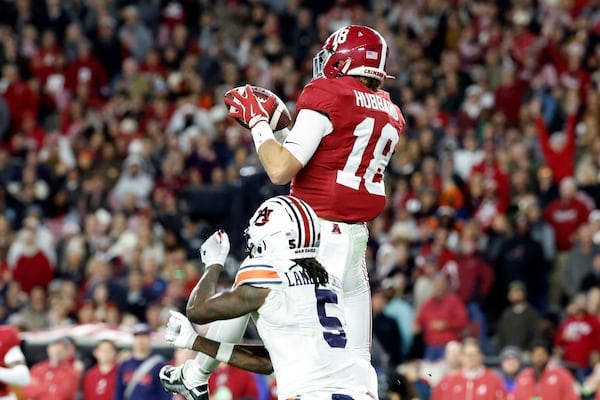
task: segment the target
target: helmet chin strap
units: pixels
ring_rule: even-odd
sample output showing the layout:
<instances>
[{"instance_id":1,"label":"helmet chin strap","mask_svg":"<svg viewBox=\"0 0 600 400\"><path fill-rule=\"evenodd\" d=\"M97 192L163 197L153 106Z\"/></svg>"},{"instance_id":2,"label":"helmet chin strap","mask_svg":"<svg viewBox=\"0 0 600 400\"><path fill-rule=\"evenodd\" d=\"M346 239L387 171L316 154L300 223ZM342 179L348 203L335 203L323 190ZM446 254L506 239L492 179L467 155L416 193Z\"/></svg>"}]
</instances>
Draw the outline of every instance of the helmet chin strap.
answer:
<instances>
[{"instance_id":1,"label":"helmet chin strap","mask_svg":"<svg viewBox=\"0 0 600 400\"><path fill-rule=\"evenodd\" d=\"M336 76L336 77L340 77L346 75L346 74L349 69L351 65L352 59L353 58L349 57L345 60L344 64Z\"/></svg>"}]
</instances>

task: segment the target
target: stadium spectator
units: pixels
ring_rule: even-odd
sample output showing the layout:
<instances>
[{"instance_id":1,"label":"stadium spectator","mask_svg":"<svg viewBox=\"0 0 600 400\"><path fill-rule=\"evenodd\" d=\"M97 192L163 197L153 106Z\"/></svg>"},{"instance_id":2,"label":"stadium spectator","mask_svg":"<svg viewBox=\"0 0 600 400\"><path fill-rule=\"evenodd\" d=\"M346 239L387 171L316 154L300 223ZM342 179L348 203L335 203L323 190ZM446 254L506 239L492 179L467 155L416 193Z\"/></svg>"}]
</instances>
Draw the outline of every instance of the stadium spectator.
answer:
<instances>
[{"instance_id":1,"label":"stadium spectator","mask_svg":"<svg viewBox=\"0 0 600 400\"><path fill-rule=\"evenodd\" d=\"M538 313L527 301L527 289L523 282L519 281L514 281L509 284L507 296L510 304L503 312L500 318L497 322L497 349L501 350L509 346L513 346L522 349L529 349L534 340L540 338L541 334L541 319Z\"/></svg>"},{"instance_id":2,"label":"stadium spectator","mask_svg":"<svg viewBox=\"0 0 600 400\"><path fill-rule=\"evenodd\" d=\"M555 337L555 345L559 354L564 361L571 364L577 368L583 370L588 368L592 357L600 351L600 323L597 316L589 314L586 306L587 298L586 294L580 294L575 297L568 307L569 314L561 323Z\"/></svg>"},{"instance_id":3,"label":"stadium spectator","mask_svg":"<svg viewBox=\"0 0 600 400\"><path fill-rule=\"evenodd\" d=\"M400 364L403 359L401 349L397 344L402 343L402 338L400 330L395 320L386 315L384 311L389 302L382 289L377 289L372 293L373 327L373 336L381 345L389 358L388 363L392 369Z\"/></svg>"},{"instance_id":4,"label":"stadium spectator","mask_svg":"<svg viewBox=\"0 0 600 400\"><path fill-rule=\"evenodd\" d=\"M477 241L473 238L463 236L460 240L460 249L458 257L454 263L450 263L445 266L444 271L449 277L450 284L453 289L461 299L469 312L469 319L477 324L476 329L471 336L479 338L484 354L488 352L487 345L487 322L482 307L492 287L494 279L494 272L490 266L481 258L477 251Z\"/></svg>"},{"instance_id":5,"label":"stadium spectator","mask_svg":"<svg viewBox=\"0 0 600 400\"><path fill-rule=\"evenodd\" d=\"M499 373L503 380L506 393L508 399L513 394L515 390L516 378L521 369L521 349L515 346L506 346L499 352L500 366Z\"/></svg>"},{"instance_id":6,"label":"stadium spectator","mask_svg":"<svg viewBox=\"0 0 600 400\"><path fill-rule=\"evenodd\" d=\"M96 359L96 365L87 370L83 377L82 386L83 400L112 400L114 395L118 364L117 359L117 347L113 341L106 339L97 342L93 351L94 358Z\"/></svg>"},{"instance_id":7,"label":"stadium spectator","mask_svg":"<svg viewBox=\"0 0 600 400\"><path fill-rule=\"evenodd\" d=\"M551 362L550 357L550 346L545 342L536 340L530 349L531 353L531 367L526 368L517 376L514 393L514 400L527 400L537 397L547 400L571 400L580 399L575 390L575 383L573 378L569 371L562 367Z\"/></svg>"},{"instance_id":8,"label":"stadium spectator","mask_svg":"<svg viewBox=\"0 0 600 400\"><path fill-rule=\"evenodd\" d=\"M416 278L413 288L413 306L418 314L424 304L432 295L434 288L434 283L435 277L439 274L438 259L435 255L429 255L423 260L422 275Z\"/></svg>"},{"instance_id":9,"label":"stadium spectator","mask_svg":"<svg viewBox=\"0 0 600 400\"><path fill-rule=\"evenodd\" d=\"M54 274L54 268L50 261L42 249L38 245L36 238L35 230L29 228L25 228L19 232L20 238L15 243L19 243L20 252L15 252L12 254L15 258L14 264L10 265L12 272L13 279L18 282L23 291L29 294L34 286L40 285L42 288L47 289L50 282L53 278Z\"/></svg>"},{"instance_id":10,"label":"stadium spectator","mask_svg":"<svg viewBox=\"0 0 600 400\"><path fill-rule=\"evenodd\" d=\"M483 361L483 354L476 340L467 338L462 345L462 370L450 376L449 380L440 382L436 387L432 393L432 400L445 400L471 398L478 397L484 399L502 400L506 398L506 394L502 378L494 371L484 366Z\"/></svg>"},{"instance_id":11,"label":"stadium spectator","mask_svg":"<svg viewBox=\"0 0 600 400\"><path fill-rule=\"evenodd\" d=\"M555 234L553 228L543 220L542 215L543 210L538 199L534 196L527 196L522 202L520 206L522 207L531 225L531 237L536 241L541 244L547 264L551 266L556 254L556 249Z\"/></svg>"},{"instance_id":12,"label":"stadium spectator","mask_svg":"<svg viewBox=\"0 0 600 400\"><path fill-rule=\"evenodd\" d=\"M414 323L414 310L408 301L405 296L405 290L407 283L406 277L400 271L382 282L382 288L388 299L388 302L383 311L385 315L395 320L400 330L401 340L401 353L404 357L408 357L412 345L413 337L412 327Z\"/></svg>"},{"instance_id":13,"label":"stadium spectator","mask_svg":"<svg viewBox=\"0 0 600 400\"><path fill-rule=\"evenodd\" d=\"M592 226L585 224L579 227L575 234L574 245L567 254L562 277L562 287L565 295L571 300L575 295L580 292L584 278L593 271L594 258L600 253L600 247L593 242L593 235Z\"/></svg>"},{"instance_id":14,"label":"stadium spectator","mask_svg":"<svg viewBox=\"0 0 600 400\"><path fill-rule=\"evenodd\" d=\"M556 246L558 252L550 281L550 301L557 305L560 300L560 278L564 270L564 265L567 252L572 248L574 235L580 226L587 222L591 210L577 195L577 188L575 180L571 177L566 177L561 180L559 190L560 197L548 204L544 210L544 219L554 228L556 239Z\"/></svg>"},{"instance_id":15,"label":"stadium spectator","mask_svg":"<svg viewBox=\"0 0 600 400\"><path fill-rule=\"evenodd\" d=\"M170 400L172 396L161 387L158 375L158 371L165 363L164 358L157 354L153 354L150 338L151 331L148 325L141 323L135 325L132 331L133 337L131 357L119 364L117 371L115 387L113 399L118 400L126 399L137 400L152 398L159 400Z\"/></svg>"},{"instance_id":16,"label":"stadium spectator","mask_svg":"<svg viewBox=\"0 0 600 400\"><path fill-rule=\"evenodd\" d=\"M14 324L19 326L20 329L27 331L32 331L45 329L49 327L48 303L46 298L47 292L42 286L34 286L29 294L29 303L20 311L16 314L14 314L15 319Z\"/></svg>"},{"instance_id":17,"label":"stadium spectator","mask_svg":"<svg viewBox=\"0 0 600 400\"><path fill-rule=\"evenodd\" d=\"M447 382L453 375L461 370L462 363L461 356L461 343L457 341L451 341L446 344L444 351L444 358L438 362L430 363L432 362L423 361L421 365L421 374L423 375L427 374L427 378L431 386L439 388L433 390L439 390L445 386L442 382Z\"/></svg>"},{"instance_id":18,"label":"stadium spectator","mask_svg":"<svg viewBox=\"0 0 600 400\"><path fill-rule=\"evenodd\" d=\"M120 40L123 46L127 48L130 53L139 61L143 61L148 51L152 46L153 39L150 31L143 21L140 20L140 10L134 5L128 5L123 11L123 15L125 22L123 26L119 29L118 34Z\"/></svg>"},{"instance_id":19,"label":"stadium spectator","mask_svg":"<svg viewBox=\"0 0 600 400\"><path fill-rule=\"evenodd\" d=\"M551 135L548 133L547 128L541 113L541 101L535 98L530 104L530 111L533 117L539 134L538 136L546 164L546 165L552 169L555 183L560 183L564 178L573 176L575 167L575 134L576 116L579 106L578 94L572 90L566 97L565 102L567 117L564 132L556 132Z\"/></svg>"},{"instance_id":20,"label":"stadium spectator","mask_svg":"<svg viewBox=\"0 0 600 400\"><path fill-rule=\"evenodd\" d=\"M530 232L531 228L528 218L523 214L519 214L515 217L514 226L514 236L507 240L504 244L499 253L499 258L495 267L497 284L499 293L506 293L509 283L513 281L520 281L524 283L527 289L528 297L532 305L541 311L547 306L544 301L546 297L547 284L544 278L547 274L548 267L545 262L544 254L541 245L532 238ZM503 301L499 303L503 305L507 304Z\"/></svg>"},{"instance_id":21,"label":"stadium spectator","mask_svg":"<svg viewBox=\"0 0 600 400\"><path fill-rule=\"evenodd\" d=\"M68 359L68 340L64 338L57 338L47 345L47 355L48 359L35 364L31 369L31 382L26 386L21 389L21 395L28 399L39 400L47 399L66 400L75 400L77 395L79 379L79 373Z\"/></svg>"},{"instance_id":22,"label":"stadium spectator","mask_svg":"<svg viewBox=\"0 0 600 400\"><path fill-rule=\"evenodd\" d=\"M434 361L442 358L444 354L444 349L447 343L454 340L460 340L463 330L467 324L467 311L461 299L455 294L450 291L446 277L442 275L435 275L433 282L433 292L432 297L425 301L416 317L414 329L416 333L423 333L425 346L425 351L424 358L430 361Z\"/></svg>"}]
</instances>

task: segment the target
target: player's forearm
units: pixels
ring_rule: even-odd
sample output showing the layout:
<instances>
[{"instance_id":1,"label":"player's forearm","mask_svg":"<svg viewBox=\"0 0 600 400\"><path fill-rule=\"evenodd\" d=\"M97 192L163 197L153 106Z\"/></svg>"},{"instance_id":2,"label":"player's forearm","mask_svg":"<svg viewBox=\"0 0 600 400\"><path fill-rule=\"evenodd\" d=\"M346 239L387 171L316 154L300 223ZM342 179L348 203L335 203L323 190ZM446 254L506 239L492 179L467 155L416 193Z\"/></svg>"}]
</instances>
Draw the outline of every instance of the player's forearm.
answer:
<instances>
[{"instance_id":1,"label":"player's forearm","mask_svg":"<svg viewBox=\"0 0 600 400\"><path fill-rule=\"evenodd\" d=\"M227 363L237 368L261 374L267 375L272 373L273 369L269 354L265 347L261 345L235 345L230 358ZM213 358L218 359L217 354L221 343L204 337L198 336L193 345L192 349L196 351L201 352Z\"/></svg>"},{"instance_id":2,"label":"player's forearm","mask_svg":"<svg viewBox=\"0 0 600 400\"><path fill-rule=\"evenodd\" d=\"M214 265L207 266L202 277L198 282L192 291L189 297L186 308L186 315L191 322L199 324L203 323L202 307L206 300L212 296L213 296L216 290L216 284L223 266L218 264L212 264Z\"/></svg>"},{"instance_id":3,"label":"player's forearm","mask_svg":"<svg viewBox=\"0 0 600 400\"><path fill-rule=\"evenodd\" d=\"M293 157L289 151L274 140L266 140L258 150L258 155L260 160L272 183L279 185L284 185L290 182L291 180L302 167L302 165Z\"/></svg>"},{"instance_id":4,"label":"player's forearm","mask_svg":"<svg viewBox=\"0 0 600 400\"><path fill-rule=\"evenodd\" d=\"M4 368L0 367L0 381L7 384L17 386L25 386L29 384L31 380L31 376L29 370L26 365L17 365L11 368Z\"/></svg>"}]
</instances>

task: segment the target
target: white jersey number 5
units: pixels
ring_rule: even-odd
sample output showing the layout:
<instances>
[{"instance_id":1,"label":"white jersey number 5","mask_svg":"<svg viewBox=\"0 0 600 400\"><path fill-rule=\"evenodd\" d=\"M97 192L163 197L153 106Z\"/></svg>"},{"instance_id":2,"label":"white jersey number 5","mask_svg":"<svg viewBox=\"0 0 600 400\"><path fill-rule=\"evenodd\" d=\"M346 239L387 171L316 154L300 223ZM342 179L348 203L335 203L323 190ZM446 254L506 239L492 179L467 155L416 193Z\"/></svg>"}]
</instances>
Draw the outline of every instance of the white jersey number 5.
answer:
<instances>
[{"instance_id":1,"label":"white jersey number 5","mask_svg":"<svg viewBox=\"0 0 600 400\"><path fill-rule=\"evenodd\" d=\"M353 189L358 190L363 181L367 191L372 194L384 196L385 190L382 176L395 148L399 135L396 129L389 123L382 128L378 139L373 151L370 162L362 176L356 175L364 155L365 150L374 132L374 126L375 122L374 118L367 117L357 125L354 131L355 141L352 149L343 170L338 170L337 175L336 182L342 185ZM380 178L375 181L376 176Z\"/></svg>"}]
</instances>

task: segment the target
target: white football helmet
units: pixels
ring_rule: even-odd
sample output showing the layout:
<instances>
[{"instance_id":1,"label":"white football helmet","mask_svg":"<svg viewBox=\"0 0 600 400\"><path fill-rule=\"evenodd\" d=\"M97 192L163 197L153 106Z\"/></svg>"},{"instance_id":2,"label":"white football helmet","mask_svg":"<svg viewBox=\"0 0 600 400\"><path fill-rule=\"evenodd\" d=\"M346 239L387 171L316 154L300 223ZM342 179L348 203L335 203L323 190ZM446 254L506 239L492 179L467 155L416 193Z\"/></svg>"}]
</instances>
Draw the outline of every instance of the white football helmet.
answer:
<instances>
[{"instance_id":1,"label":"white football helmet","mask_svg":"<svg viewBox=\"0 0 600 400\"><path fill-rule=\"evenodd\" d=\"M291 260L316 257L320 240L320 222L314 210L304 201L292 196L287 195L272 197L261 204L249 221L249 225L245 232L247 248L251 258L276 255Z\"/></svg>"}]
</instances>

